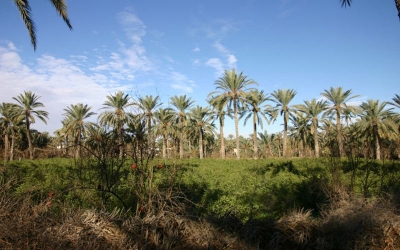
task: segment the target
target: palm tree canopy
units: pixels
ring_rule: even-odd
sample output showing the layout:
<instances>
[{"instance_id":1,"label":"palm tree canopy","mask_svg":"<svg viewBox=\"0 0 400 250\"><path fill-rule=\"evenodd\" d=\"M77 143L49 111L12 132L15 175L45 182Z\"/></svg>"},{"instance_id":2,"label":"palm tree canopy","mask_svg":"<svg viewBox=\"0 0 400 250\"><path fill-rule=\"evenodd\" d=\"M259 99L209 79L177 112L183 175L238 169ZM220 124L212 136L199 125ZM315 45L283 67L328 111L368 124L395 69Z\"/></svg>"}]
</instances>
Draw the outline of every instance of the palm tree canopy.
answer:
<instances>
[{"instance_id":1,"label":"palm tree canopy","mask_svg":"<svg viewBox=\"0 0 400 250\"><path fill-rule=\"evenodd\" d=\"M43 103L39 102L38 100L40 97L30 91L25 91L24 93L12 98L17 101L19 105L14 106L14 110L15 114L21 116L22 119L25 119L25 122L29 122L31 124L35 123L35 116L41 120L46 124L47 124L45 117L46 118L48 119L48 113L47 111L39 110L35 110L38 108L44 107Z\"/></svg>"},{"instance_id":2,"label":"palm tree canopy","mask_svg":"<svg viewBox=\"0 0 400 250\"><path fill-rule=\"evenodd\" d=\"M330 90L323 90L325 91L320 94L324 97L332 104L327 110L328 114L334 114L338 113L340 115L342 114L342 110L346 108L350 108L352 107L346 104L351 100L355 98L359 97L359 95L352 95L352 90L350 89L346 91L343 91L342 87L339 87L335 88L331 87Z\"/></svg>"},{"instance_id":3,"label":"palm tree canopy","mask_svg":"<svg viewBox=\"0 0 400 250\"><path fill-rule=\"evenodd\" d=\"M219 93L227 97L228 107L231 107L235 101L240 101L238 102L245 106L245 94L248 89L248 91L253 90L247 86L253 84L258 85L258 83L251 79L249 79L243 75L243 72L237 73L235 69L230 70L225 70L224 75L220 78L215 81L216 89L219 89L209 94L210 97L216 93Z\"/></svg>"},{"instance_id":4,"label":"palm tree canopy","mask_svg":"<svg viewBox=\"0 0 400 250\"><path fill-rule=\"evenodd\" d=\"M361 131L364 136L372 136L375 130L378 134L380 138L386 137L390 137L392 135L396 133L397 126L395 120L395 114L392 108L387 109L386 106L389 102L379 102L379 100L371 100L371 99L366 102L363 102L360 106L362 110L361 116L361 120L359 122L360 127Z\"/></svg>"},{"instance_id":5,"label":"palm tree canopy","mask_svg":"<svg viewBox=\"0 0 400 250\"><path fill-rule=\"evenodd\" d=\"M106 96L107 100L103 104L104 107L100 109L105 109L107 110L100 114L100 124L115 126L115 127L120 126L128 121L129 118L131 118L130 114L126 110L128 107L133 105L133 103L130 103L130 98L128 94L124 94L121 90L113 95Z\"/></svg>"},{"instance_id":6,"label":"palm tree canopy","mask_svg":"<svg viewBox=\"0 0 400 250\"><path fill-rule=\"evenodd\" d=\"M96 114L95 112L90 112L91 108L87 105L83 105L81 102L76 105L71 104L71 106L63 110L66 112L64 114L66 118L64 119L63 123L67 133L70 132L74 133L76 136L80 136L88 131L89 127L95 126L95 124L91 122L85 122L84 120Z\"/></svg>"},{"instance_id":7,"label":"palm tree canopy","mask_svg":"<svg viewBox=\"0 0 400 250\"><path fill-rule=\"evenodd\" d=\"M22 19L29 33L34 50L36 50L37 45L36 34L36 29L35 24L32 18L31 17L31 8L28 0L13 0L16 5L20 13ZM65 0L51 0L51 2L55 8L58 13L62 18L68 27L72 30L72 26L68 17L67 6Z\"/></svg>"},{"instance_id":8,"label":"palm tree canopy","mask_svg":"<svg viewBox=\"0 0 400 250\"><path fill-rule=\"evenodd\" d=\"M278 113L280 113L280 115L285 115L283 114L287 112L290 113L292 109L289 105L289 104L295 96L297 93L297 91L293 89L279 89L274 91L271 95L273 98L270 100L276 103L276 107L269 111L272 111L272 117L276 119ZM286 122L288 121L287 119Z\"/></svg>"},{"instance_id":9,"label":"palm tree canopy","mask_svg":"<svg viewBox=\"0 0 400 250\"><path fill-rule=\"evenodd\" d=\"M327 109L328 105L328 104L326 100L322 100L316 101L318 100L314 99L311 101L304 101L304 104L294 106L298 109L299 112L304 113L306 117L314 126L311 131L312 135L315 131L313 130L318 128L318 123L320 119L319 115L323 114L322 117L321 118L322 120L325 114L322 113Z\"/></svg>"},{"instance_id":10,"label":"palm tree canopy","mask_svg":"<svg viewBox=\"0 0 400 250\"><path fill-rule=\"evenodd\" d=\"M186 110L192 106L194 102L191 98L186 96L187 95L176 96L171 97L171 103L177 110L178 111L177 114L179 118L185 119L186 114Z\"/></svg>"},{"instance_id":11,"label":"palm tree canopy","mask_svg":"<svg viewBox=\"0 0 400 250\"><path fill-rule=\"evenodd\" d=\"M352 3L352 0L340 0L341 4L341 6L346 8L348 6L350 7ZM395 4L398 12L399 20L400 18L400 0L395 0Z\"/></svg>"},{"instance_id":12,"label":"palm tree canopy","mask_svg":"<svg viewBox=\"0 0 400 250\"><path fill-rule=\"evenodd\" d=\"M272 99L266 94L262 91L256 89L248 92L247 95L246 101L249 107L251 112L249 112L246 116L246 112L242 112L241 115L241 119L244 115L245 117L244 124L245 126L247 122L254 114L257 124L261 126L261 129L263 129L263 124L262 120L264 119L269 125L270 121L265 112L262 112L266 109L272 108L269 104L265 104L266 101L272 101Z\"/></svg>"}]
</instances>

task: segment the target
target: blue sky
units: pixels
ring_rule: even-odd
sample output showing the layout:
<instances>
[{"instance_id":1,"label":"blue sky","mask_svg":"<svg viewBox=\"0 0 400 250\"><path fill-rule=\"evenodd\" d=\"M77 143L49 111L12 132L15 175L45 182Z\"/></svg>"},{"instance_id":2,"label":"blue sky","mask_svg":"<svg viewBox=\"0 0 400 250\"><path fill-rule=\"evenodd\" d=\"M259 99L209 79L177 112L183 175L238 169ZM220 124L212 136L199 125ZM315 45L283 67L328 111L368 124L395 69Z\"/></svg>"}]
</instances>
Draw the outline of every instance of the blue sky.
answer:
<instances>
[{"instance_id":1,"label":"blue sky","mask_svg":"<svg viewBox=\"0 0 400 250\"><path fill-rule=\"evenodd\" d=\"M306 100L321 98L320 93L327 89L340 86L361 96L355 100L356 105L368 99L391 100L395 94L400 94L400 26L394 1L354 0L351 8L341 8L338 0L313 1L307 0L283 0L271 1L259 0L239 1L235 0L171 1L148 0L144 1L67 1L70 20L74 29L70 31L48 1L31 1L32 14L37 28L38 49L34 52L28 35L13 0L5 0L0 5L0 102L11 102L13 97L28 89L40 96L50 114L47 126L39 121L32 126L39 130L52 132L61 127L63 109L72 104L82 103L90 105L96 113L107 96L121 90L134 96L159 95L166 107L171 96L185 94L195 100L195 104L205 106L207 95L216 89L214 83L222 74L223 70L235 68L259 83L258 88L268 93L278 89L288 88L298 90L292 104L299 104ZM270 133L283 130L279 119L275 124L263 127ZM246 127L241 126L240 133L247 137L253 130L248 123ZM234 134L233 122L227 121L224 134Z\"/></svg>"}]
</instances>

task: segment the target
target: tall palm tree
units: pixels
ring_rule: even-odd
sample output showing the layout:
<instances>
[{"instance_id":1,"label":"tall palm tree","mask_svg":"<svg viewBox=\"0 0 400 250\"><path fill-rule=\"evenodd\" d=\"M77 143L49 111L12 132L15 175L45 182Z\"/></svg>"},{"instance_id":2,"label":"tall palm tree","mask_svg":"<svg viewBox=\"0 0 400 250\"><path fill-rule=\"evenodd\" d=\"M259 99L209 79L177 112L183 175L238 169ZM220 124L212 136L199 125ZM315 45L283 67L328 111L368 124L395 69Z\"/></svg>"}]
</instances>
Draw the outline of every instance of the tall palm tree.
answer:
<instances>
[{"instance_id":1,"label":"tall palm tree","mask_svg":"<svg viewBox=\"0 0 400 250\"><path fill-rule=\"evenodd\" d=\"M345 109L356 112L356 107L351 106L346 103L353 99L358 97L360 95L352 95L351 89L349 90L343 91L342 87L335 88L331 87L330 90L325 90L320 94L324 97L332 104L327 110L327 115L336 115L336 120L337 138L339 149L339 156L344 158L344 149L342 129L341 122L341 118L340 120L342 114Z\"/></svg>"},{"instance_id":2,"label":"tall palm tree","mask_svg":"<svg viewBox=\"0 0 400 250\"><path fill-rule=\"evenodd\" d=\"M120 150L119 155L121 159L123 155L123 136L122 132L124 125L133 117L127 110L128 107L134 105L130 101L129 95L122 92L123 91L119 91L113 95L106 96L107 100L103 104L105 111L101 113L99 117L100 121L100 124L107 126L112 126L116 131L118 139L118 143Z\"/></svg>"},{"instance_id":3,"label":"tall palm tree","mask_svg":"<svg viewBox=\"0 0 400 250\"><path fill-rule=\"evenodd\" d=\"M372 138L374 144L375 152L375 158L379 160L381 157L381 141L385 138L389 138L393 135L397 133L397 126L395 120L395 114L392 110L394 108L386 108L387 102L379 102L379 100L368 100L367 102L363 102L360 106L362 111L361 112L361 120L359 121L360 131L362 135L368 138Z\"/></svg>"},{"instance_id":4,"label":"tall palm tree","mask_svg":"<svg viewBox=\"0 0 400 250\"><path fill-rule=\"evenodd\" d=\"M75 140L75 144L77 145L76 158L80 157L80 153L82 138L86 138L88 135L89 128L96 125L96 123L84 121L97 113L89 111L92 109L87 104L83 106L82 102L75 105L71 104L68 108L64 109L65 113L64 114L65 118L64 122L65 132L72 135Z\"/></svg>"},{"instance_id":5,"label":"tall palm tree","mask_svg":"<svg viewBox=\"0 0 400 250\"><path fill-rule=\"evenodd\" d=\"M264 119L269 125L270 121L265 112L261 112L266 109L270 106L264 103L267 101L271 101L270 97L262 91L257 90L253 90L248 92L247 96L246 101L250 108L250 112L248 112L246 117L246 109L240 116L245 116L244 125L246 125L247 120L253 116L253 158L256 159L258 154L258 146L257 129L257 125L261 126L261 129L263 129L263 124L262 120Z\"/></svg>"},{"instance_id":6,"label":"tall palm tree","mask_svg":"<svg viewBox=\"0 0 400 250\"><path fill-rule=\"evenodd\" d=\"M186 125L185 124L187 120L187 110L192 106L194 102L191 98L184 95L178 96L174 95L176 96L171 97L171 103L177 110L176 115L177 117L180 137L179 138L179 147L180 159L183 159L184 153L183 147L184 137L184 129Z\"/></svg>"},{"instance_id":7,"label":"tall palm tree","mask_svg":"<svg viewBox=\"0 0 400 250\"><path fill-rule=\"evenodd\" d=\"M154 97L151 95L147 95L143 98L139 96L138 101L133 104L135 105L143 112L139 115L144 118L146 122L146 124L148 135L148 147L150 148L154 148L152 145L152 139L153 141L152 134L152 124L155 120L155 113L154 113L157 108L163 104L160 101L159 96Z\"/></svg>"},{"instance_id":8,"label":"tall palm tree","mask_svg":"<svg viewBox=\"0 0 400 250\"><path fill-rule=\"evenodd\" d=\"M171 134L171 128L173 124L173 120L174 114L173 110L170 108L163 108L159 107L159 109L153 113L156 119L155 132L155 133L162 136L162 151L163 159L165 159L168 157L167 148L169 148L168 143L168 136L170 132Z\"/></svg>"},{"instance_id":9,"label":"tall palm tree","mask_svg":"<svg viewBox=\"0 0 400 250\"><path fill-rule=\"evenodd\" d=\"M238 74L234 68L230 71L225 69L224 75L220 78L215 81L217 91L210 93L209 96L211 96L217 93L223 95L227 98L226 104L229 110L233 107L235 127L236 137L236 141L237 159L240 159L240 142L239 138L238 117L238 111L241 106L245 106L246 92L252 90L247 87L252 84L257 84L254 80L250 79L243 75L243 72Z\"/></svg>"},{"instance_id":10,"label":"tall palm tree","mask_svg":"<svg viewBox=\"0 0 400 250\"><path fill-rule=\"evenodd\" d=\"M226 156L225 149L224 126L225 122L225 114L226 116L225 108L227 100L226 96L224 95L220 95L218 96L212 96L207 100L208 102L211 106L213 110L212 112L214 113L214 118L219 120L219 129L220 135L219 133L220 139L220 153L221 159L225 159Z\"/></svg>"},{"instance_id":11,"label":"tall palm tree","mask_svg":"<svg viewBox=\"0 0 400 250\"><path fill-rule=\"evenodd\" d=\"M276 104L275 108L265 110L274 117L275 121L278 114L279 112L282 117L283 115L283 124L284 128L283 133L283 156L286 157L287 155L287 142L288 124L289 118L292 113L294 111L292 107L289 104L295 96L297 93L297 91L292 89L279 89L274 91L271 95L272 97L272 101L276 103Z\"/></svg>"},{"instance_id":12,"label":"tall palm tree","mask_svg":"<svg viewBox=\"0 0 400 250\"><path fill-rule=\"evenodd\" d=\"M299 111L305 114L309 121L311 121L311 131L310 131L314 138L314 143L315 157L319 157L319 135L318 130L319 126L319 122L323 119L324 115L321 116L325 111L327 109L327 105L328 105L326 100L322 100L318 101L315 99L311 100L313 101L304 101L304 104L298 105L296 107Z\"/></svg>"},{"instance_id":13,"label":"tall palm tree","mask_svg":"<svg viewBox=\"0 0 400 250\"><path fill-rule=\"evenodd\" d=\"M290 119L293 125L292 126L289 130L291 131L291 134L295 141L301 143L302 150L301 152L299 146L299 156L302 157L306 151L307 147L312 144L311 141L311 125L309 124L309 120L306 114L302 113L303 112L296 111L295 114L290 117Z\"/></svg>"},{"instance_id":14,"label":"tall palm tree","mask_svg":"<svg viewBox=\"0 0 400 250\"><path fill-rule=\"evenodd\" d=\"M344 7L351 6L352 0L340 0L342 7ZM394 0L398 13L399 18L400 20L400 0Z\"/></svg>"},{"instance_id":15,"label":"tall palm tree","mask_svg":"<svg viewBox=\"0 0 400 250\"><path fill-rule=\"evenodd\" d=\"M30 125L35 123L35 116L46 124L47 124L46 119L48 119L48 112L43 110L35 110L38 108L44 107L43 103L38 101L40 97L30 91L24 91L24 94L20 94L19 96L13 98L18 104L14 106L13 112L19 119L24 120L27 136L30 159L33 159L33 151L32 147L31 136Z\"/></svg>"},{"instance_id":16,"label":"tall palm tree","mask_svg":"<svg viewBox=\"0 0 400 250\"><path fill-rule=\"evenodd\" d=\"M3 102L0 106L0 126L1 136L4 137L4 142L3 140L4 146L4 166L5 166L8 160L9 144L9 139L12 128L12 116L11 112L10 103L5 103Z\"/></svg>"},{"instance_id":17,"label":"tall palm tree","mask_svg":"<svg viewBox=\"0 0 400 250\"><path fill-rule=\"evenodd\" d=\"M203 141L204 133L209 133L214 134L215 125L212 122L213 118L211 114L210 109L207 107L205 108L198 105L197 106L191 109L190 112L190 117L194 124L197 129L197 133L199 140L199 155L200 159L203 159L204 153L203 151L204 149Z\"/></svg>"},{"instance_id":18,"label":"tall palm tree","mask_svg":"<svg viewBox=\"0 0 400 250\"><path fill-rule=\"evenodd\" d=\"M31 16L31 9L28 0L13 0L17 7L19 11L25 25L29 33L34 50L36 50L37 45L36 44L37 40L36 39L36 30L34 22ZM68 27L72 30L72 26L68 17L67 8L67 4L66 6L65 0L51 0L52 3L58 13L63 19Z\"/></svg>"}]
</instances>

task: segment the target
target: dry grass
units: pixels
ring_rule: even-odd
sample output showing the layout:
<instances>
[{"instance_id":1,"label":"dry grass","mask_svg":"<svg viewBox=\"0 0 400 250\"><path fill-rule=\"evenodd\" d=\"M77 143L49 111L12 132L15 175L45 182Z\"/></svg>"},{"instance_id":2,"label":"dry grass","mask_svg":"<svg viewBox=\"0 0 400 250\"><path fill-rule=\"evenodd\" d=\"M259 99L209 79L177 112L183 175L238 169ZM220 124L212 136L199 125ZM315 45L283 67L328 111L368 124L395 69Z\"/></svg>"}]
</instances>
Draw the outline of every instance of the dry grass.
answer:
<instances>
[{"instance_id":1,"label":"dry grass","mask_svg":"<svg viewBox=\"0 0 400 250\"><path fill-rule=\"evenodd\" d=\"M400 217L397 210L387 199L364 199L352 197L343 191L336 192L331 203L322 209L321 217L315 219L308 210L293 210L278 220L268 220L264 221L250 220L244 224L233 215L229 213L221 218L189 218L179 201L165 202L166 197L161 195L156 199L158 204L163 204L155 209L144 211L139 215L133 216L118 210L108 213L92 210L70 210L67 205L51 204L52 196L35 205L29 197L17 198L10 195L13 182L0 183L0 249L192 249L196 250L205 249L400 249Z\"/></svg>"}]
</instances>

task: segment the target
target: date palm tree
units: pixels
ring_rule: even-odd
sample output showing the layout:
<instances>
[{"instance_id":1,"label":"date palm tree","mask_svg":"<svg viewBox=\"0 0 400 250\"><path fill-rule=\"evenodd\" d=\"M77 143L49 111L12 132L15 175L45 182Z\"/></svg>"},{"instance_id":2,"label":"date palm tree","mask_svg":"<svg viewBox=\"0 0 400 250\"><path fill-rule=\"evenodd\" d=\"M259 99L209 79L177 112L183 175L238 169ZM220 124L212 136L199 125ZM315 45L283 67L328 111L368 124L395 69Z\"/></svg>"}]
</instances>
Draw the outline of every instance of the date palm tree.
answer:
<instances>
[{"instance_id":1,"label":"date palm tree","mask_svg":"<svg viewBox=\"0 0 400 250\"><path fill-rule=\"evenodd\" d=\"M283 124L284 128L283 133L283 156L286 157L287 155L287 143L288 123L290 115L294 112L294 110L289 104L295 96L297 93L297 91L293 89L279 89L274 91L271 95L272 97L272 101L276 103L275 107L274 108L265 110L275 119L275 121L279 113L283 118Z\"/></svg>"},{"instance_id":2,"label":"date palm tree","mask_svg":"<svg viewBox=\"0 0 400 250\"><path fill-rule=\"evenodd\" d=\"M133 105L130 101L129 95L122 92L123 91L119 91L113 95L106 96L106 100L103 104L104 107L100 109L105 109L105 111L100 114L99 119L101 125L109 126L113 127L116 131L117 136L118 140L118 145L120 149L119 155L121 159L123 155L123 136L122 132L124 125L128 123L132 116L128 111L127 113L127 108Z\"/></svg>"},{"instance_id":3,"label":"date palm tree","mask_svg":"<svg viewBox=\"0 0 400 250\"><path fill-rule=\"evenodd\" d=\"M171 104L177 109L176 114L178 122L179 134L179 149L180 159L183 159L184 155L183 142L184 144L184 130L186 126L185 124L187 121L187 110L193 105L194 101L192 101L190 97L188 97L185 95L178 96L174 95L176 96L171 97Z\"/></svg>"},{"instance_id":4,"label":"date palm tree","mask_svg":"<svg viewBox=\"0 0 400 250\"><path fill-rule=\"evenodd\" d=\"M320 94L324 97L332 104L327 110L327 115L335 115L336 117L337 140L339 148L339 156L344 158L344 149L342 129L341 122L341 117L345 109L351 112L351 111L356 112L357 108L346 104L351 100L358 97L360 95L352 95L351 89L349 90L343 91L342 87L335 88L331 87L330 90L325 90Z\"/></svg>"},{"instance_id":5,"label":"date palm tree","mask_svg":"<svg viewBox=\"0 0 400 250\"><path fill-rule=\"evenodd\" d=\"M28 0L13 0L17 7L20 13L22 19L28 31L30 36L31 42L34 48L35 51L37 46L36 34L36 30L34 22L31 16L31 8ZM51 2L60 16L61 16L68 27L72 30L72 26L68 17L67 8L67 4L66 6L65 0L51 0Z\"/></svg>"},{"instance_id":6,"label":"date palm tree","mask_svg":"<svg viewBox=\"0 0 400 250\"><path fill-rule=\"evenodd\" d=\"M173 121L174 113L172 109L170 108L162 108L160 106L158 110L154 112L154 116L156 119L155 131L157 135L161 135L162 137L162 151L163 159L165 159L168 157L167 148L169 148L168 143L168 136L170 132L171 134L171 129L173 125Z\"/></svg>"},{"instance_id":7,"label":"date palm tree","mask_svg":"<svg viewBox=\"0 0 400 250\"><path fill-rule=\"evenodd\" d=\"M265 112L262 112L266 109L271 107L264 102L271 101L270 97L262 91L257 90L253 90L248 92L246 100L247 103L250 108L249 113L248 111L246 116L246 110L241 114L241 118L245 115L244 123L244 127L249 119L253 117L253 157L255 160L258 156L258 147L257 128L258 124L263 130L263 124L262 120L266 120L269 125L270 121Z\"/></svg>"},{"instance_id":8,"label":"date palm tree","mask_svg":"<svg viewBox=\"0 0 400 250\"><path fill-rule=\"evenodd\" d=\"M142 113L139 116L144 118L146 123L147 130L148 136L148 147L150 148L154 148L152 140L153 140L152 135L152 124L155 120L155 113L154 113L157 108L162 105L159 96L154 97L151 95L147 95L143 98L144 97L139 97L137 102L133 104L138 107Z\"/></svg>"},{"instance_id":9,"label":"date palm tree","mask_svg":"<svg viewBox=\"0 0 400 250\"><path fill-rule=\"evenodd\" d=\"M225 146L224 130L225 118L226 114L225 107L228 99L224 95L220 95L218 96L212 96L207 100L210 105L211 105L213 114L215 119L218 119L219 123L219 129L220 135L219 133L220 141L220 153L221 159L226 159Z\"/></svg>"},{"instance_id":10,"label":"date palm tree","mask_svg":"<svg viewBox=\"0 0 400 250\"><path fill-rule=\"evenodd\" d=\"M387 102L379 102L379 100L369 100L366 102L364 102L360 105L361 109L361 119L358 123L360 130L360 134L367 138L372 138L372 142L374 143L375 155L375 159L381 159L381 141L385 138L389 138L397 133L397 126L395 120L395 113L393 112L393 108L386 108Z\"/></svg>"},{"instance_id":11,"label":"date palm tree","mask_svg":"<svg viewBox=\"0 0 400 250\"><path fill-rule=\"evenodd\" d=\"M395 97L392 98L393 102L390 102L390 104L398 108L400 108L400 95L396 94L395 93Z\"/></svg>"},{"instance_id":12,"label":"date palm tree","mask_svg":"<svg viewBox=\"0 0 400 250\"><path fill-rule=\"evenodd\" d=\"M291 131L291 135L296 142L301 143L301 145L302 151L301 152L299 146L299 156L302 157L306 151L308 146L312 144L311 141L311 125L309 124L309 120L306 114L302 113L303 112L296 111L295 114L290 117L290 119L293 125L288 129Z\"/></svg>"},{"instance_id":13,"label":"date palm tree","mask_svg":"<svg viewBox=\"0 0 400 250\"><path fill-rule=\"evenodd\" d=\"M352 0L340 0L342 7L344 7L351 6ZM398 16L400 20L400 0L394 0L398 13Z\"/></svg>"},{"instance_id":14,"label":"date palm tree","mask_svg":"<svg viewBox=\"0 0 400 250\"><path fill-rule=\"evenodd\" d=\"M190 112L190 117L192 121L195 126L199 140L199 155L200 159L203 159L204 153L203 151L204 147L203 143L204 133L209 133L214 134L215 125L212 122L213 118L214 119L208 107L205 108L198 105L197 106L191 109Z\"/></svg>"},{"instance_id":15,"label":"date palm tree","mask_svg":"<svg viewBox=\"0 0 400 250\"><path fill-rule=\"evenodd\" d=\"M24 91L24 93L12 98L19 103L14 106L13 112L17 119L23 120L25 124L26 134L27 136L30 159L33 159L33 151L31 139L31 134L30 125L35 123L35 116L46 124L47 124L46 119L48 119L48 112L43 110L37 110L37 108L44 107L43 103L38 101L40 97L30 91Z\"/></svg>"},{"instance_id":16,"label":"date palm tree","mask_svg":"<svg viewBox=\"0 0 400 250\"><path fill-rule=\"evenodd\" d=\"M319 157L319 150L320 152L319 143L319 135L318 130L319 126L319 122L324 119L324 114L323 114L327 108L328 105L326 100L322 100L318 101L315 99L311 100L313 101L304 101L304 104L298 105L296 105L296 109L300 112L305 114L308 119L311 123L311 129L310 131L313 136L314 140L314 143L315 157Z\"/></svg>"},{"instance_id":17,"label":"date palm tree","mask_svg":"<svg viewBox=\"0 0 400 250\"><path fill-rule=\"evenodd\" d=\"M75 139L75 143L77 146L76 157L79 158L80 156L80 150L82 145L82 139L87 137L90 127L96 126L96 123L84 121L97 113L91 112L91 108L87 104L83 106L82 102L75 105L71 104L68 108L64 109L65 113L64 114L65 118L64 121L65 133L69 134Z\"/></svg>"},{"instance_id":18,"label":"date palm tree","mask_svg":"<svg viewBox=\"0 0 400 250\"><path fill-rule=\"evenodd\" d=\"M227 99L226 104L229 110L233 108L235 128L236 137L236 141L237 159L240 159L240 142L239 138L238 117L238 112L241 107L246 105L245 101L246 99L246 92L252 90L247 87L253 84L258 84L254 80L250 79L243 75L243 72L238 74L234 68L230 71L225 69L224 75L220 78L216 80L214 84L217 90L209 94L209 96L213 96L215 94L224 95Z\"/></svg>"}]
</instances>

